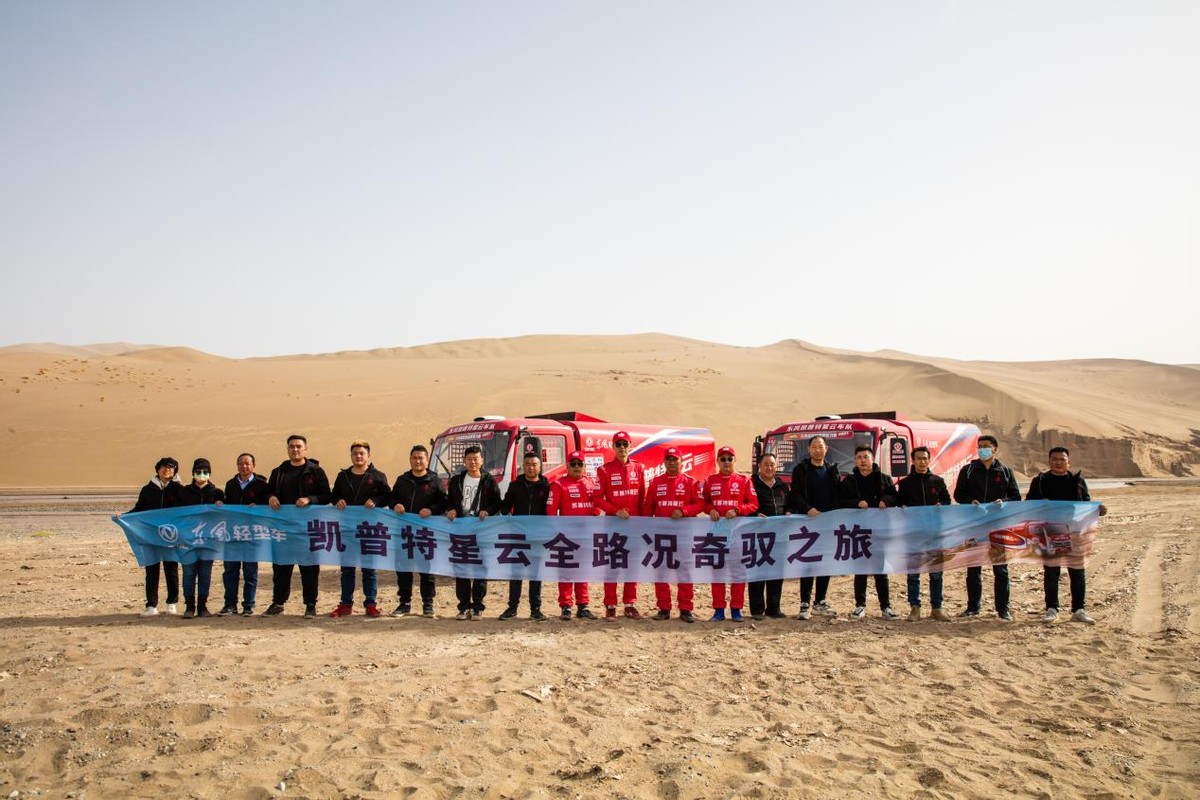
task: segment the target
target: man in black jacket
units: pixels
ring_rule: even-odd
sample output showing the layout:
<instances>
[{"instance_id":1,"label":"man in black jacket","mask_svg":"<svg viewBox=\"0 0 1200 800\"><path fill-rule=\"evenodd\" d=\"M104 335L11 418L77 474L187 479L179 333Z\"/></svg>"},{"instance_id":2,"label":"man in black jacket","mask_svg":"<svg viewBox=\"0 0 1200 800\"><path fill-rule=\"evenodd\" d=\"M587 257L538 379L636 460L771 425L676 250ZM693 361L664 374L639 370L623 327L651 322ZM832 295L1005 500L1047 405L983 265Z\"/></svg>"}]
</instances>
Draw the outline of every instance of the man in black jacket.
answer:
<instances>
[{"instance_id":1,"label":"man in black jacket","mask_svg":"<svg viewBox=\"0 0 1200 800\"><path fill-rule=\"evenodd\" d=\"M1021 499L1018 485L1012 471L995 457L999 450L997 438L990 435L983 435L977 438L978 458L969 463L959 474L953 495L954 502L961 504L981 504ZM1010 588L1008 564L993 565L995 605L998 618L1004 621L1013 621L1009 606ZM968 567L966 577L967 607L959 616L977 617L980 612L982 597L982 567Z\"/></svg>"},{"instance_id":2,"label":"man in black jacket","mask_svg":"<svg viewBox=\"0 0 1200 800\"><path fill-rule=\"evenodd\" d=\"M930 471L931 454L927 446L919 446L912 451L913 471L897 483L898 507L909 507L939 505L948 506L951 500L945 480ZM939 570L929 572L929 592L932 620L949 621L948 617L942 608L943 596L943 573ZM910 573L907 577L907 592L910 611L907 620L911 622L920 620L920 573Z\"/></svg>"},{"instance_id":3,"label":"man in black jacket","mask_svg":"<svg viewBox=\"0 0 1200 800\"><path fill-rule=\"evenodd\" d=\"M538 452L529 452L524 455L522 476L511 481L501 504L500 513L508 515L545 515L550 489L549 481L541 474L541 461ZM521 596L522 580L510 580L507 607L498 617L503 621L517 616ZM542 584L541 580L530 580L529 587L530 618L535 621L543 621L547 617L541 612Z\"/></svg>"},{"instance_id":4,"label":"man in black jacket","mask_svg":"<svg viewBox=\"0 0 1200 800\"><path fill-rule=\"evenodd\" d=\"M450 479L448 490L449 507L445 514L448 520L453 521L459 516L475 517L483 521L499 511L502 500L497 483L489 473L482 470L483 463L482 448L477 445L470 445L464 451L463 460L464 470ZM487 590L487 580L476 578L456 578L456 594L458 602L457 620L479 620L485 608L484 601Z\"/></svg>"},{"instance_id":5,"label":"man in black jacket","mask_svg":"<svg viewBox=\"0 0 1200 800\"><path fill-rule=\"evenodd\" d=\"M269 490L268 504L276 511L284 504L292 504L299 508L328 504L330 495L330 488L327 476L317 460L307 458L307 440L303 435L293 434L287 438L288 458L272 471L268 480ZM290 594L294 564L273 564L273 600L265 615L281 614ZM300 565L303 599L305 606L305 618L315 618L319 586L320 565Z\"/></svg>"},{"instance_id":6,"label":"man in black jacket","mask_svg":"<svg viewBox=\"0 0 1200 800\"><path fill-rule=\"evenodd\" d=\"M256 464L255 457L248 452L239 454L237 461L237 474L226 483L224 491L226 504L252 506L267 503L269 498L267 479L254 471ZM239 573L244 582L243 595L243 616L252 616L255 604L259 566L257 562L225 561L223 567L224 605L217 615L226 616L237 613L237 594Z\"/></svg>"},{"instance_id":7,"label":"man in black jacket","mask_svg":"<svg viewBox=\"0 0 1200 800\"><path fill-rule=\"evenodd\" d=\"M866 445L858 445L855 451L855 469L840 482L840 504L842 508L853 509L886 508L894 506L896 501L895 491L891 478L883 473L873 461L872 448ZM899 617L890 607L889 580L887 574L877 574L873 576L883 619L895 619ZM854 580L855 607L851 617L861 619L866 613L867 574L855 574Z\"/></svg>"},{"instance_id":8,"label":"man in black jacket","mask_svg":"<svg viewBox=\"0 0 1200 800\"><path fill-rule=\"evenodd\" d=\"M443 514L448 503L440 478L429 470L428 450L422 445L414 445L410 451L410 470L398 477L392 489L390 503L395 513L416 513L423 519L435 514ZM397 572L398 606L391 614L395 617L402 617L411 614L413 572ZM434 618L434 602L436 587L434 576L428 573L419 573L419 589L422 602L422 617Z\"/></svg>"},{"instance_id":9,"label":"man in black jacket","mask_svg":"<svg viewBox=\"0 0 1200 800\"><path fill-rule=\"evenodd\" d=\"M1069 449L1059 446L1049 450L1049 470L1034 477L1025 500L1090 501L1090 493L1081 472L1070 473ZM1086 581L1085 568L1068 567L1073 620L1087 624L1094 624L1094 620L1085 609ZM1046 607L1043 619L1046 623L1056 622L1058 615L1058 587L1061 576L1061 566L1044 566L1044 591ZM1107 515L1107 507L1101 504L1098 511L1101 516Z\"/></svg>"},{"instance_id":10,"label":"man in black jacket","mask_svg":"<svg viewBox=\"0 0 1200 800\"><path fill-rule=\"evenodd\" d=\"M772 453L765 453L760 456L757 474L751 479L759 502L757 517L785 516L788 490L784 482L777 477L777 457ZM765 581L751 581L748 585L748 601L752 619L761 620L766 616L775 619L787 617L780 609L783 579L772 579Z\"/></svg>"},{"instance_id":11,"label":"man in black jacket","mask_svg":"<svg viewBox=\"0 0 1200 800\"><path fill-rule=\"evenodd\" d=\"M838 487L841 477L837 464L824 461L828 450L825 437L817 436L810 440L808 447L809 457L801 461L793 468L786 510L791 513L815 516L825 511L836 510L839 506L839 494ZM810 605L814 583L814 577L804 577L800 579L801 606L798 619L808 620L813 609L820 615L836 616L836 612L825 601L831 577L822 575L815 578L816 593L815 607Z\"/></svg>"},{"instance_id":12,"label":"man in black jacket","mask_svg":"<svg viewBox=\"0 0 1200 800\"><path fill-rule=\"evenodd\" d=\"M387 508L390 492L387 476L369 462L370 444L363 440L356 440L350 445L351 466L340 471L331 490L330 500L340 511L349 506L358 506L370 509L378 507ZM354 567L342 566L340 576L340 601L330 616L337 617L352 615L356 572ZM363 567L361 571L364 595L364 612L368 617L376 618L381 616L376 603L377 595L377 570Z\"/></svg>"}]
</instances>

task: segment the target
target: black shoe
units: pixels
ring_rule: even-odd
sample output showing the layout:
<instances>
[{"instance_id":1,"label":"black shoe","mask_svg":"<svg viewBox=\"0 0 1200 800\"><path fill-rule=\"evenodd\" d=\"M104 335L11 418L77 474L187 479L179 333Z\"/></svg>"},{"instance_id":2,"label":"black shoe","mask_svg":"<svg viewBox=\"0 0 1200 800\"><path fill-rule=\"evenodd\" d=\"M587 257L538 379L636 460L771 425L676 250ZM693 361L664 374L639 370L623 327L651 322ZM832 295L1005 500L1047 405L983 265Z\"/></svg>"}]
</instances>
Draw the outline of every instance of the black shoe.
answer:
<instances>
[{"instance_id":1,"label":"black shoe","mask_svg":"<svg viewBox=\"0 0 1200 800\"><path fill-rule=\"evenodd\" d=\"M761 621L765 619L765 615L761 613L755 613L751 614L751 618L756 621Z\"/></svg>"},{"instance_id":2,"label":"black shoe","mask_svg":"<svg viewBox=\"0 0 1200 800\"><path fill-rule=\"evenodd\" d=\"M254 615L253 607L246 607L242 612L242 616L246 617L250 617Z\"/></svg>"},{"instance_id":3,"label":"black shoe","mask_svg":"<svg viewBox=\"0 0 1200 800\"><path fill-rule=\"evenodd\" d=\"M788 615L778 610L766 612L766 617L773 619L784 619L788 617Z\"/></svg>"},{"instance_id":4,"label":"black shoe","mask_svg":"<svg viewBox=\"0 0 1200 800\"><path fill-rule=\"evenodd\" d=\"M411 605L407 603L401 603L391 612L391 616L396 617L401 617L409 615L411 612Z\"/></svg>"},{"instance_id":5,"label":"black shoe","mask_svg":"<svg viewBox=\"0 0 1200 800\"><path fill-rule=\"evenodd\" d=\"M669 610L664 610L660 609L653 617L654 620L659 621L668 620L671 618L671 614Z\"/></svg>"},{"instance_id":6,"label":"black shoe","mask_svg":"<svg viewBox=\"0 0 1200 800\"><path fill-rule=\"evenodd\" d=\"M269 616L282 614L284 610L284 606L282 604L272 603L263 614Z\"/></svg>"},{"instance_id":7,"label":"black shoe","mask_svg":"<svg viewBox=\"0 0 1200 800\"><path fill-rule=\"evenodd\" d=\"M304 619L314 619L316 616L316 604L308 604L305 606Z\"/></svg>"},{"instance_id":8,"label":"black shoe","mask_svg":"<svg viewBox=\"0 0 1200 800\"><path fill-rule=\"evenodd\" d=\"M434 610L434 606L432 602L428 602L423 604L422 616L426 618L433 618L435 615Z\"/></svg>"},{"instance_id":9,"label":"black shoe","mask_svg":"<svg viewBox=\"0 0 1200 800\"><path fill-rule=\"evenodd\" d=\"M978 617L981 613L977 610L973 610L968 608L960 612L958 616L963 617Z\"/></svg>"},{"instance_id":10,"label":"black shoe","mask_svg":"<svg viewBox=\"0 0 1200 800\"><path fill-rule=\"evenodd\" d=\"M560 620L570 620L572 616L571 606L561 606Z\"/></svg>"},{"instance_id":11,"label":"black shoe","mask_svg":"<svg viewBox=\"0 0 1200 800\"><path fill-rule=\"evenodd\" d=\"M204 618L213 616L207 607L206 602L200 602L197 607L196 616L199 617Z\"/></svg>"},{"instance_id":12,"label":"black shoe","mask_svg":"<svg viewBox=\"0 0 1200 800\"><path fill-rule=\"evenodd\" d=\"M185 605L185 610L182 616L185 619L193 619L196 615L196 606L194 602L187 602Z\"/></svg>"},{"instance_id":13,"label":"black shoe","mask_svg":"<svg viewBox=\"0 0 1200 800\"><path fill-rule=\"evenodd\" d=\"M534 621L544 621L548 618L543 614L540 609L532 609L530 615L530 619Z\"/></svg>"},{"instance_id":14,"label":"black shoe","mask_svg":"<svg viewBox=\"0 0 1200 800\"><path fill-rule=\"evenodd\" d=\"M595 620L596 618L594 614L585 606L580 606L577 611L576 616L577 618L582 619Z\"/></svg>"},{"instance_id":15,"label":"black shoe","mask_svg":"<svg viewBox=\"0 0 1200 800\"><path fill-rule=\"evenodd\" d=\"M499 620L507 620L515 618L517 615L517 608L513 606L509 606L498 617Z\"/></svg>"},{"instance_id":16,"label":"black shoe","mask_svg":"<svg viewBox=\"0 0 1200 800\"><path fill-rule=\"evenodd\" d=\"M680 620L686 623L695 623L695 618L692 612L688 610L680 610Z\"/></svg>"},{"instance_id":17,"label":"black shoe","mask_svg":"<svg viewBox=\"0 0 1200 800\"><path fill-rule=\"evenodd\" d=\"M225 616L236 615L237 611L236 607L227 605L223 607L217 612L217 616Z\"/></svg>"}]
</instances>

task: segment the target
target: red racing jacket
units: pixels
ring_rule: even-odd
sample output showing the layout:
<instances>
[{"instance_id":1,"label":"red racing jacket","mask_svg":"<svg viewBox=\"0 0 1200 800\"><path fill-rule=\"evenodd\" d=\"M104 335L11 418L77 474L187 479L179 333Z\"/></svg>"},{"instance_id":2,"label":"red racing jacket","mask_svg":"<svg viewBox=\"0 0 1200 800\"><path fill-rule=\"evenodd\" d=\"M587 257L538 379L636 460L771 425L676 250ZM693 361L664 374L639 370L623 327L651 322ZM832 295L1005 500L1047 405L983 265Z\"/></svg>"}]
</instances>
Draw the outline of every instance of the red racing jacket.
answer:
<instances>
[{"instance_id":1,"label":"red racing jacket","mask_svg":"<svg viewBox=\"0 0 1200 800\"><path fill-rule=\"evenodd\" d=\"M684 473L673 477L663 474L652 479L648 487L643 508L646 517L671 517L674 509L680 509L685 517L697 516L705 508L700 494L698 481Z\"/></svg>"},{"instance_id":2,"label":"red racing jacket","mask_svg":"<svg viewBox=\"0 0 1200 800\"><path fill-rule=\"evenodd\" d=\"M625 465L615 458L597 469L597 478L592 498L594 505L608 515L614 515L623 508L632 516L642 515L647 485L645 465L631 459Z\"/></svg>"},{"instance_id":3,"label":"red racing jacket","mask_svg":"<svg viewBox=\"0 0 1200 800\"><path fill-rule=\"evenodd\" d=\"M593 503L592 498L593 489L591 481L585 477L574 479L567 474L551 484L546 509L547 515L576 516L598 516L600 512Z\"/></svg>"},{"instance_id":4,"label":"red racing jacket","mask_svg":"<svg viewBox=\"0 0 1200 800\"><path fill-rule=\"evenodd\" d=\"M758 511L758 498L751 479L747 476L736 473L726 476L719 473L707 476L701 494L704 505L703 511L710 513L715 510L722 518L731 508L739 516L750 516Z\"/></svg>"}]
</instances>

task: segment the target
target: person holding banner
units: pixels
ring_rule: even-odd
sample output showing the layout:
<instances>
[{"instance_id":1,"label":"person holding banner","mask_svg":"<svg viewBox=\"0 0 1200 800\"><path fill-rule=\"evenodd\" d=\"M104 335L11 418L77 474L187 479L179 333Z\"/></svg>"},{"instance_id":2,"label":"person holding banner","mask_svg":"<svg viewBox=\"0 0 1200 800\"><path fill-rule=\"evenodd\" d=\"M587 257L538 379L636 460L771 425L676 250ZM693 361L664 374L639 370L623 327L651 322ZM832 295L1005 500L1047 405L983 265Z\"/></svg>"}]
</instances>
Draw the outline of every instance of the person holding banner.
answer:
<instances>
[{"instance_id":1,"label":"person holding banner","mask_svg":"<svg viewBox=\"0 0 1200 800\"><path fill-rule=\"evenodd\" d=\"M482 449L479 445L470 445L464 451L463 458L464 470L451 478L448 487L449 507L445 514L447 520L454 521L458 516L473 517L484 520L499 511L502 500L497 483L490 473L482 471L483 460ZM476 578L456 578L456 594L458 602L457 620L480 620L485 609L484 600L487 590L487 580Z\"/></svg>"},{"instance_id":2,"label":"person holding banner","mask_svg":"<svg viewBox=\"0 0 1200 800\"><path fill-rule=\"evenodd\" d=\"M1011 469L1000 463L996 456L999 450L998 440L993 435L983 435L977 438L978 458L970 462L959 474L952 497L956 503L975 505L1021 499L1019 488ZM995 606L998 618L1003 621L1013 621L1009 607L1010 585L1008 564L993 565ZM966 579L967 607L960 615L967 618L979 616L982 599L982 567L967 567Z\"/></svg>"},{"instance_id":3,"label":"person holding banner","mask_svg":"<svg viewBox=\"0 0 1200 800\"><path fill-rule=\"evenodd\" d=\"M434 514L443 514L447 507L448 500L439 477L429 471L429 457L427 448L418 444L410 449L410 470L398 477L392 489L390 504L395 513L414 513L425 519ZM395 617L403 617L411 613L413 573L409 572L396 572L398 592L398 606L391 614ZM422 603L422 617L434 618L434 601L436 594L435 577L429 573L419 573L419 590Z\"/></svg>"},{"instance_id":4,"label":"person holding banner","mask_svg":"<svg viewBox=\"0 0 1200 800\"><path fill-rule=\"evenodd\" d=\"M212 568L214 561L210 559L201 559L183 565L183 591L185 603L184 619L213 616L207 607L207 600L210 588ZM192 473L193 481L181 489L179 506L206 505L210 504L221 505L224 500L224 493L210 482L211 470L210 462L204 458L198 458L194 461Z\"/></svg>"},{"instance_id":5,"label":"person holding banner","mask_svg":"<svg viewBox=\"0 0 1200 800\"><path fill-rule=\"evenodd\" d=\"M226 505L253 506L262 503L267 503L269 498L266 478L254 472L256 463L253 455L247 452L239 455L236 464L238 473L226 483L224 491ZM259 566L257 562L224 561L223 571L224 603L217 616L227 616L237 613L237 592L240 573L244 583L242 616L252 616L255 604Z\"/></svg>"},{"instance_id":6,"label":"person holding banner","mask_svg":"<svg viewBox=\"0 0 1200 800\"><path fill-rule=\"evenodd\" d=\"M736 454L733 447L723 446L718 451L718 473L707 476L701 491L704 508L714 523L723 517L730 519L755 513L758 509L758 500L752 481L746 476L734 472ZM742 612L746 583L732 583L729 590L730 621L743 622ZM709 621L725 621L726 583L712 583L711 590L714 613Z\"/></svg>"},{"instance_id":7,"label":"person holding banner","mask_svg":"<svg viewBox=\"0 0 1200 800\"><path fill-rule=\"evenodd\" d=\"M855 469L841 481L840 488L841 507L849 509L889 508L896 504L895 489L890 476L884 475L878 465L874 464L872 448L866 445L860 445L855 448ZM897 619L899 615L890 608L889 580L887 574L877 574L873 576L882 617L886 619ZM855 608L852 613L852 618L861 619L866 613L867 574L855 574L854 579Z\"/></svg>"},{"instance_id":8,"label":"person holding banner","mask_svg":"<svg viewBox=\"0 0 1200 800\"><path fill-rule=\"evenodd\" d=\"M539 453L530 451L523 455L523 475L511 481L501 504L501 513L507 515L546 515L551 483L541 474L541 461ZM500 621L517 617L521 596L522 580L509 580L509 589L507 607L499 616ZM530 620L543 621L547 618L541 611L542 584L541 580L529 580Z\"/></svg>"},{"instance_id":9,"label":"person holding banner","mask_svg":"<svg viewBox=\"0 0 1200 800\"><path fill-rule=\"evenodd\" d=\"M1071 473L1068 448L1059 446L1050 449L1048 456L1050 469L1034 477L1026 496L1025 500L1083 501L1090 502L1090 493L1081 472ZM1096 624L1085 608L1086 582L1085 568L1068 567L1072 610L1072 620L1087 624ZM1046 608L1043 617L1044 622L1051 624L1057 620L1059 609L1058 587L1061 576L1061 566L1044 566L1044 591ZM1099 508L1100 517L1107 514L1107 508L1102 503Z\"/></svg>"},{"instance_id":10,"label":"person holding banner","mask_svg":"<svg viewBox=\"0 0 1200 800\"><path fill-rule=\"evenodd\" d=\"M815 436L808 442L809 457L801 461L793 468L787 510L792 513L812 516L839 508L839 484L841 477L837 463L825 462L828 449L824 436ZM836 616L836 612L827 604L826 599L831 577L822 575L814 577L801 577L800 582L801 604L798 619L808 620L813 609L818 615ZM815 606L810 606L814 583L816 588Z\"/></svg>"},{"instance_id":11,"label":"person holding banner","mask_svg":"<svg viewBox=\"0 0 1200 800\"><path fill-rule=\"evenodd\" d=\"M351 465L339 472L332 487L330 500L340 511L349 506L359 506L369 509L378 507L387 508L391 492L386 475L369 463L370 447L369 442L359 439L350 445ZM342 566L340 573L341 594L339 603L330 615L335 618L349 616L353 613L353 597L356 579L356 568ZM364 612L368 618L376 618L381 616L376 603L377 595L377 573L375 569L363 567L361 571L364 596Z\"/></svg>"},{"instance_id":12,"label":"person holding banner","mask_svg":"<svg viewBox=\"0 0 1200 800\"><path fill-rule=\"evenodd\" d=\"M778 458L772 453L765 453L759 458L758 473L751 478L759 504L757 517L785 516L788 489L785 483L777 478ZM751 615L754 620L761 620L767 617L778 619L787 617L781 610L782 578L763 581L753 581L748 584L748 601Z\"/></svg>"},{"instance_id":13,"label":"person holding banner","mask_svg":"<svg viewBox=\"0 0 1200 800\"><path fill-rule=\"evenodd\" d=\"M630 457L631 437L626 431L620 431L613 437L614 459L599 467L593 497L594 504L607 515L614 515L623 520L633 516L641 515L646 492L647 480L645 466ZM626 582L623 587L622 598L625 618L638 619L642 616L636 607L637 595L637 582ZM615 622L617 603L617 582L605 582L604 589L605 619Z\"/></svg>"},{"instance_id":14,"label":"person holding banner","mask_svg":"<svg viewBox=\"0 0 1200 800\"><path fill-rule=\"evenodd\" d=\"M318 461L307 457L307 439L303 435L291 434L286 441L288 458L272 471L268 480L268 504L275 511L285 504L294 505L298 508L327 504L330 496L330 486L326 474ZM273 564L273 599L265 615L280 615L290 595L294 564ZM315 619L319 587L319 565L301 565L299 569L301 578L303 601L305 605L304 618Z\"/></svg>"},{"instance_id":15,"label":"person holding banner","mask_svg":"<svg viewBox=\"0 0 1200 800\"><path fill-rule=\"evenodd\" d=\"M901 507L910 507L934 505L950 505L951 501L948 489L943 479L930 471L931 454L928 447L920 446L912 451L913 468L909 475L900 479L897 484L897 504ZM930 618L940 621L950 621L942 608L943 596L943 573L939 570L929 572L929 594L931 609ZM907 577L907 592L910 611L907 619L910 623L921 619L920 599L920 573L910 573Z\"/></svg>"},{"instance_id":16,"label":"person holding banner","mask_svg":"<svg viewBox=\"0 0 1200 800\"><path fill-rule=\"evenodd\" d=\"M134 506L127 514L178 506L182 487L177 479L178 463L173 457L162 457L155 464L155 475L140 491ZM139 616L146 617L158 615L159 583L160 570L164 576L167 592L167 614L176 614L179 591L179 565L177 561L166 561L147 565L145 569L145 588L146 606Z\"/></svg>"},{"instance_id":17,"label":"person holding banner","mask_svg":"<svg viewBox=\"0 0 1200 800\"><path fill-rule=\"evenodd\" d=\"M584 474L585 464L581 451L573 451L567 455L568 474L551 484L547 504L547 516L598 516L602 512L592 503L593 487ZM592 620L597 619L588 607L590 600L587 582L559 582L558 587L558 603L561 610L559 619L570 620L573 601L577 608L575 618Z\"/></svg>"},{"instance_id":18,"label":"person holding banner","mask_svg":"<svg viewBox=\"0 0 1200 800\"><path fill-rule=\"evenodd\" d=\"M665 449L663 462L665 473L654 477L648 487L645 506L646 516L679 520L685 517L695 517L704 511L704 502L700 496L698 481L681 472L681 460L679 452L675 447ZM689 583L678 583L677 588L677 603L681 621L692 624L695 620L693 614L694 586ZM671 616L671 591L669 583L655 582L655 592L658 611L654 620L669 620Z\"/></svg>"}]
</instances>

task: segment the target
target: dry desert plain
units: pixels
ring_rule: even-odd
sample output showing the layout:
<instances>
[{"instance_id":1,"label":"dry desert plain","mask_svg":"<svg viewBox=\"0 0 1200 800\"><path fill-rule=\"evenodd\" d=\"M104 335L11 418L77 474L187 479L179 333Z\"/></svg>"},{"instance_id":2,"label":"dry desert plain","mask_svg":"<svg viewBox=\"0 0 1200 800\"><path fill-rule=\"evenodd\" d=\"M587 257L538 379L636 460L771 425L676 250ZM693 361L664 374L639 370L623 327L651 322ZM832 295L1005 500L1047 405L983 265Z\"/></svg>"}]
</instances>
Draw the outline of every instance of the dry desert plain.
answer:
<instances>
[{"instance_id":1,"label":"dry desert plain","mask_svg":"<svg viewBox=\"0 0 1200 800\"><path fill-rule=\"evenodd\" d=\"M721 441L747 447L754 434L783 421L839 410L896 408L913 416L976 421L1001 435L1001 456L1027 476L1043 466L1047 444L1065 441L1089 476L1193 476L1200 403L1200 371L1120 360L1016 365L924 359L900 354L846 354L791 341L765 348L736 348L659 336L636 337L543 337L364 353L232 361L175 349L25 347L0 350L5 437L0 453L0 642L0 796L32 797L883 797L1195 797L1200 783L1200 555L1195 528L1200 505L1194 480L1105 482L1093 494L1109 506L1089 572L1089 603L1098 624L1041 624L1041 571L1028 565L1014 568L1014 621L849 621L850 580L835 579L831 593L839 619L743 623L496 621L501 589L493 583L486 619L462 623L449 618L451 590L441 582L437 619L301 619L296 599L281 618L140 619L142 576L110 514L128 508L159 454L211 457L223 482L240 449L257 449L262 466L281 461L286 432L308 432L314 454L336 469L356 435L372 439L376 464L394 477L410 444L478 414L578 409L608 418L708 425ZM947 575L947 608L963 607L961 574ZM321 609L332 608L338 574L324 570ZM785 608L798 605L794 583L785 589ZM641 608L650 610L651 586L641 586Z\"/></svg>"}]
</instances>

